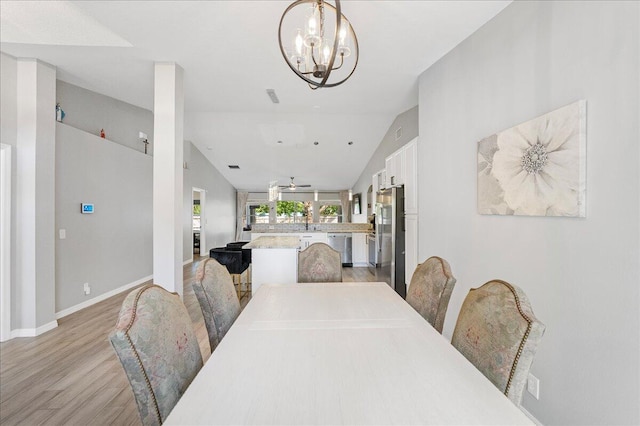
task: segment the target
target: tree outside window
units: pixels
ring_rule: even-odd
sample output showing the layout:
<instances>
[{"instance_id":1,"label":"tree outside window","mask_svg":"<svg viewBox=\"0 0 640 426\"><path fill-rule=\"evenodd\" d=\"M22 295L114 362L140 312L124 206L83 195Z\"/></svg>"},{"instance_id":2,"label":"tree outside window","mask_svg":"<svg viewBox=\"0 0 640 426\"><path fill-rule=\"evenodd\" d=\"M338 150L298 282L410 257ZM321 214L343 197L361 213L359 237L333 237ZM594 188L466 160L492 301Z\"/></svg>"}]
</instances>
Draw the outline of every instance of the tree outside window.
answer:
<instances>
[{"instance_id":1,"label":"tree outside window","mask_svg":"<svg viewBox=\"0 0 640 426\"><path fill-rule=\"evenodd\" d=\"M319 223L342 223L342 206L339 204L326 204L320 206L319 211Z\"/></svg>"}]
</instances>

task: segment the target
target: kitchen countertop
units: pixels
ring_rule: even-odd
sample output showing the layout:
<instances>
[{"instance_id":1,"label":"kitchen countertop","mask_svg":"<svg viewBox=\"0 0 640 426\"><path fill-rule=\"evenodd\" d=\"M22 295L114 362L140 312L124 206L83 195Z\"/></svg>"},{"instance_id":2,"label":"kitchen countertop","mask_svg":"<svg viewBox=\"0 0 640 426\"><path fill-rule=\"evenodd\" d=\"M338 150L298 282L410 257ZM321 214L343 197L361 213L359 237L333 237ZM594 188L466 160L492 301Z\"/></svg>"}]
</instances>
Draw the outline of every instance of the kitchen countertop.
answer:
<instances>
[{"instance_id":1,"label":"kitchen countertop","mask_svg":"<svg viewBox=\"0 0 640 426\"><path fill-rule=\"evenodd\" d=\"M282 234L289 233L293 234L310 233L326 233L330 234L337 233L369 233L373 231L369 229L355 229L333 230L314 230L308 229L310 230L257 230L251 232L258 234L264 234L275 233Z\"/></svg>"},{"instance_id":2,"label":"kitchen countertop","mask_svg":"<svg viewBox=\"0 0 640 426\"><path fill-rule=\"evenodd\" d=\"M252 249L278 249L299 248L300 244L300 241L298 237L280 236L262 236L243 246L243 248Z\"/></svg>"}]
</instances>

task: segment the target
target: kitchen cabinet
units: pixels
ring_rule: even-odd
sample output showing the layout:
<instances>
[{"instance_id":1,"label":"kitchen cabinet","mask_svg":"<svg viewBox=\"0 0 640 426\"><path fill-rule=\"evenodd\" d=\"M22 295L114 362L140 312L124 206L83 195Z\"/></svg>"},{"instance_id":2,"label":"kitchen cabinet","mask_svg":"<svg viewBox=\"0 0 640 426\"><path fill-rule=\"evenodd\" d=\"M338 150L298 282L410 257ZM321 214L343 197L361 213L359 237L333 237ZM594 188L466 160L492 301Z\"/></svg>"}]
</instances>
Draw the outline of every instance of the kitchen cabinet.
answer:
<instances>
[{"instance_id":1,"label":"kitchen cabinet","mask_svg":"<svg viewBox=\"0 0 640 426\"><path fill-rule=\"evenodd\" d=\"M385 164L387 188L399 186L405 184L405 151L404 147L389 156L385 159Z\"/></svg>"},{"instance_id":2,"label":"kitchen cabinet","mask_svg":"<svg viewBox=\"0 0 640 426\"><path fill-rule=\"evenodd\" d=\"M408 290L412 275L418 264L418 215L405 215L405 222L405 281Z\"/></svg>"},{"instance_id":3,"label":"kitchen cabinet","mask_svg":"<svg viewBox=\"0 0 640 426\"><path fill-rule=\"evenodd\" d=\"M385 170L380 170L372 176L372 180L373 196L374 198L373 203L375 203L375 194L381 190L386 188L385 179L386 175Z\"/></svg>"},{"instance_id":4,"label":"kitchen cabinet","mask_svg":"<svg viewBox=\"0 0 640 426\"><path fill-rule=\"evenodd\" d=\"M417 137L403 147L404 159L404 172L403 181L405 188L405 214L418 214L418 178L417 155Z\"/></svg>"},{"instance_id":5,"label":"kitchen cabinet","mask_svg":"<svg viewBox=\"0 0 640 426\"><path fill-rule=\"evenodd\" d=\"M301 242L300 247L301 249L305 249L310 245L317 242L321 242L327 244L328 244L328 240L327 233L317 232L307 233L298 234Z\"/></svg>"},{"instance_id":6,"label":"kitchen cabinet","mask_svg":"<svg viewBox=\"0 0 640 426\"><path fill-rule=\"evenodd\" d=\"M366 267L368 264L367 253L368 255L367 246L367 233L358 233L354 232L352 235L352 250L353 256L352 261L354 267Z\"/></svg>"}]
</instances>

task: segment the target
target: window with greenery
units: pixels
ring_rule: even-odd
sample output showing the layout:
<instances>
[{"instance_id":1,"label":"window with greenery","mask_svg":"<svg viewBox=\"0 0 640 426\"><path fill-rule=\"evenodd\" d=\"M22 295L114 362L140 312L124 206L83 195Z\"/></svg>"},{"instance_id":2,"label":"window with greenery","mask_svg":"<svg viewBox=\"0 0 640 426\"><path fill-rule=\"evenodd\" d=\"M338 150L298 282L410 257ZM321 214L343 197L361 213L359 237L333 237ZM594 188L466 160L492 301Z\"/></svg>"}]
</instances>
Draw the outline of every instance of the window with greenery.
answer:
<instances>
[{"instance_id":1,"label":"window with greenery","mask_svg":"<svg viewBox=\"0 0 640 426\"><path fill-rule=\"evenodd\" d=\"M192 226L194 230L200 230L201 226L201 222L200 218L201 212L201 205L199 204L199 200L194 200L192 215Z\"/></svg>"},{"instance_id":2,"label":"window with greenery","mask_svg":"<svg viewBox=\"0 0 640 426\"><path fill-rule=\"evenodd\" d=\"M269 224L269 204L247 204L247 222L249 225L256 224Z\"/></svg>"},{"instance_id":3,"label":"window with greenery","mask_svg":"<svg viewBox=\"0 0 640 426\"><path fill-rule=\"evenodd\" d=\"M291 201L278 201L276 204L276 223L313 223L313 211L311 202Z\"/></svg>"},{"instance_id":4,"label":"window with greenery","mask_svg":"<svg viewBox=\"0 0 640 426\"><path fill-rule=\"evenodd\" d=\"M318 214L319 214L319 223L342 223L342 208L341 204L326 204L320 206Z\"/></svg>"}]
</instances>

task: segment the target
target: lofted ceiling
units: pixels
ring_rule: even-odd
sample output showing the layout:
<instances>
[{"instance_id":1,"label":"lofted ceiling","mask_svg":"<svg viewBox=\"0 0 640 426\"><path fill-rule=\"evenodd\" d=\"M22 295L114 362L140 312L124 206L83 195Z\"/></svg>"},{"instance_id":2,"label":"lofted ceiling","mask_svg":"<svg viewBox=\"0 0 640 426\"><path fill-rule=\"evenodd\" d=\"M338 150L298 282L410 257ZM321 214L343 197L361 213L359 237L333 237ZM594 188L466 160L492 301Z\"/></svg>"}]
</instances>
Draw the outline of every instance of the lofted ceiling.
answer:
<instances>
[{"instance_id":1,"label":"lofted ceiling","mask_svg":"<svg viewBox=\"0 0 640 426\"><path fill-rule=\"evenodd\" d=\"M502 10L511 1L376 1L342 0L342 10L354 27L360 45L360 60L354 75L341 86L313 91L288 68L279 51L277 33L280 16L290 1L238 0L194 1L0 1L0 49L11 56L37 58L56 66L61 80L153 111L153 84L154 62L176 61L184 70L185 104L184 139L192 142L238 190L266 191L270 180L284 186L294 175L297 184L312 184L311 189L336 190L352 187L397 115L417 105L417 79L422 72ZM265 90L274 89L281 103L273 105ZM239 170L228 169L229 164L239 164Z\"/></svg>"}]
</instances>

